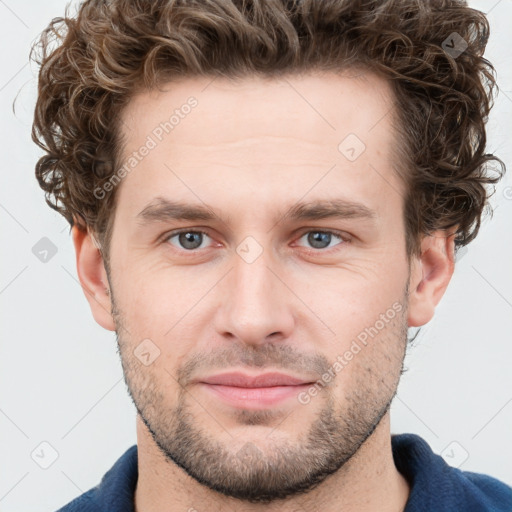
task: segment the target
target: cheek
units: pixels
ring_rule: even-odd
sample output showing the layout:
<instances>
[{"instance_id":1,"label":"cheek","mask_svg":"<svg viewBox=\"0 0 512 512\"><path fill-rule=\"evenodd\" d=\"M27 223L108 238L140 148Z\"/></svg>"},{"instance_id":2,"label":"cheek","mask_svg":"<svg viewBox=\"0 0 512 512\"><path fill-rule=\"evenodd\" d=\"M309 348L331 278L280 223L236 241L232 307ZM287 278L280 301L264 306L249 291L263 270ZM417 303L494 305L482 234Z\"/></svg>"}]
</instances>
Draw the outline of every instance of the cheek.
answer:
<instances>
[{"instance_id":1,"label":"cheek","mask_svg":"<svg viewBox=\"0 0 512 512\"><path fill-rule=\"evenodd\" d=\"M304 283L304 287L296 286L297 295L305 297L305 302L311 308L304 311L306 315L312 311L336 334L330 332L329 336L333 342L344 344L378 323L379 331L382 327L382 316L387 325L404 307L404 292L402 280L395 276L391 276L382 271L367 273L355 273L342 269L336 268L327 273L323 270L316 273L315 277L310 277L310 281L315 282L314 286Z\"/></svg>"},{"instance_id":2,"label":"cheek","mask_svg":"<svg viewBox=\"0 0 512 512\"><path fill-rule=\"evenodd\" d=\"M127 272L131 277L118 284L115 290L116 302L121 313L123 325L128 332L122 335L127 344L126 357L131 357L135 352L140 353L149 352L157 355L149 367L141 367L142 371L146 370L158 380L172 379L168 384L174 387L175 382L168 374L175 375L177 369L186 359L187 355L198 349L199 329L204 321L197 317L202 313L198 303L211 286L207 280L204 284L188 277L184 278L182 273L169 269L165 272L154 273L150 272L136 276L132 273Z\"/></svg>"},{"instance_id":3,"label":"cheek","mask_svg":"<svg viewBox=\"0 0 512 512\"><path fill-rule=\"evenodd\" d=\"M335 285L326 281L321 293L316 289L315 293L308 293L308 305L334 333L329 332L323 349L330 361L341 360L341 364L350 372L351 368L359 367L359 371L367 371L363 367L375 367L381 365L385 367L394 366L401 356L404 338L407 334L406 315L407 306L404 295L404 288L398 278L386 283L376 280L352 278L338 281Z\"/></svg>"},{"instance_id":4,"label":"cheek","mask_svg":"<svg viewBox=\"0 0 512 512\"><path fill-rule=\"evenodd\" d=\"M121 280L117 280L116 293L116 302L130 324L135 327L149 329L163 335L198 302L211 286L210 279L196 272L192 275L192 270L174 269L169 267L157 269L153 268L142 269L134 266L133 270L129 268L125 269Z\"/></svg>"},{"instance_id":5,"label":"cheek","mask_svg":"<svg viewBox=\"0 0 512 512\"><path fill-rule=\"evenodd\" d=\"M406 329L404 329L404 317L402 311L396 312L394 308L390 308L383 313L384 321L380 318L369 325L355 330L356 334L336 343L330 348L328 357L332 364L331 368L336 375L333 391L340 398L348 393L357 395L373 390L372 394L376 396L387 396L389 390L394 389L399 379L406 343Z\"/></svg>"}]
</instances>

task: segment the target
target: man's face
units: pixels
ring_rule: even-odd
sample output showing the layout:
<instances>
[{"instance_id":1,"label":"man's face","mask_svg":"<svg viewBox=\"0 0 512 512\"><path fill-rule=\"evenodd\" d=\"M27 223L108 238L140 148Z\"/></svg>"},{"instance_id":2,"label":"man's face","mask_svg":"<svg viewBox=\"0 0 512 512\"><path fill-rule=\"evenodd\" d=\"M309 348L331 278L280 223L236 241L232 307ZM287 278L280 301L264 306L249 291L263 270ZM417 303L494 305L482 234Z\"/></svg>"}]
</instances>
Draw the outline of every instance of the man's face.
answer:
<instances>
[{"instance_id":1,"label":"man's face","mask_svg":"<svg viewBox=\"0 0 512 512\"><path fill-rule=\"evenodd\" d=\"M395 141L391 125L391 91L385 82L374 76L312 75L281 80L246 79L235 85L223 79L188 79L133 98L123 115L124 161L137 151L136 162L119 185L110 259L113 311L126 381L139 414L161 452L198 481L222 493L242 499L269 500L306 490L343 466L385 417L399 380L406 343L408 267L403 220L403 187L394 173L391 150ZM245 390L203 382L211 377L236 371L249 376L278 372L298 378L304 385ZM297 216L297 204L342 200L353 204L337 209L347 215L320 217ZM163 200L209 209L213 218L178 218L162 215ZM165 124L177 109L171 128Z\"/></svg>"}]
</instances>

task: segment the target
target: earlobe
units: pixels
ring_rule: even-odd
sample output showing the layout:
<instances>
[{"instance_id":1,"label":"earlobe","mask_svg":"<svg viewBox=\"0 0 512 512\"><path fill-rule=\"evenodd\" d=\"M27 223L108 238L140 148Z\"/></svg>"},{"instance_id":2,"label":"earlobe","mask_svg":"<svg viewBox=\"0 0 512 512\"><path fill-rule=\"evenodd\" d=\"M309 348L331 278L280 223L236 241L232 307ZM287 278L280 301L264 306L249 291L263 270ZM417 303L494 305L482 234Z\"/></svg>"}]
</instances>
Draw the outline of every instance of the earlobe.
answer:
<instances>
[{"instance_id":1,"label":"earlobe","mask_svg":"<svg viewBox=\"0 0 512 512\"><path fill-rule=\"evenodd\" d=\"M408 321L409 327L419 327L429 322L434 315L435 308L445 293L454 271L454 243L455 233L450 234L445 231L437 231L433 234L423 238L421 246L421 256L413 260L409 285L409 300Z\"/></svg>"},{"instance_id":2,"label":"earlobe","mask_svg":"<svg viewBox=\"0 0 512 512\"><path fill-rule=\"evenodd\" d=\"M83 290L91 308L93 316L98 324L108 330L115 331L115 326L111 312L111 303L109 285L102 256L90 232L81 229L75 224L72 229L72 237L75 248L76 254L77 273Z\"/></svg>"}]
</instances>

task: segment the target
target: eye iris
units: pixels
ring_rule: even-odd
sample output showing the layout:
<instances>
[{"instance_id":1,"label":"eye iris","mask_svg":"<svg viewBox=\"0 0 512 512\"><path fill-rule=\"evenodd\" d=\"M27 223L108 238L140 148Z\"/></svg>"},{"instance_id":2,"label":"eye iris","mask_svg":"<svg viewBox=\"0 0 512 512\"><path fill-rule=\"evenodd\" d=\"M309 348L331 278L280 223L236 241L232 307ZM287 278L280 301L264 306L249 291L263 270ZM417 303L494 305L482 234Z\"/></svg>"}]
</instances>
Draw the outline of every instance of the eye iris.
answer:
<instances>
[{"instance_id":1,"label":"eye iris","mask_svg":"<svg viewBox=\"0 0 512 512\"><path fill-rule=\"evenodd\" d=\"M311 232L308 236L308 241L313 247L318 248L325 248L325 246L321 246L323 242L327 241L326 247L327 246L328 246L330 242L331 238L331 234L329 233L317 232ZM320 246L316 245L320 242Z\"/></svg>"},{"instance_id":2,"label":"eye iris","mask_svg":"<svg viewBox=\"0 0 512 512\"><path fill-rule=\"evenodd\" d=\"M201 245L202 233L188 232L179 233L179 241L182 246L187 249L195 249ZM199 239L199 244L195 245L194 238L198 239Z\"/></svg>"}]
</instances>

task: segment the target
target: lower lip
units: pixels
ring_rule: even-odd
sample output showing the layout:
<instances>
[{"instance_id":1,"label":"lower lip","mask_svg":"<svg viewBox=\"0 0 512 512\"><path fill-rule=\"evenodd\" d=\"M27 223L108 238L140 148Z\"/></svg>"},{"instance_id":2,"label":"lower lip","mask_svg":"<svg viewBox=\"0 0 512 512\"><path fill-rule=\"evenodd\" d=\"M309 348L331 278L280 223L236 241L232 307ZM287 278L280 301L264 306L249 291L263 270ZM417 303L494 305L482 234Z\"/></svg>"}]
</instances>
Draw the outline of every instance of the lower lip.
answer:
<instances>
[{"instance_id":1,"label":"lower lip","mask_svg":"<svg viewBox=\"0 0 512 512\"><path fill-rule=\"evenodd\" d=\"M246 409L255 409L272 406L291 398L297 398L298 394L308 388L312 384L250 388L246 388L205 383L201 383L201 385L219 398L233 406L240 407Z\"/></svg>"}]
</instances>

